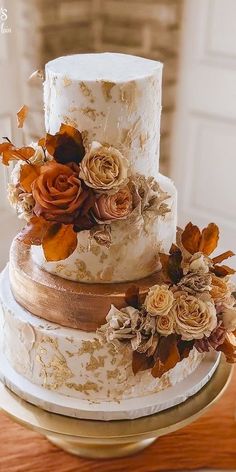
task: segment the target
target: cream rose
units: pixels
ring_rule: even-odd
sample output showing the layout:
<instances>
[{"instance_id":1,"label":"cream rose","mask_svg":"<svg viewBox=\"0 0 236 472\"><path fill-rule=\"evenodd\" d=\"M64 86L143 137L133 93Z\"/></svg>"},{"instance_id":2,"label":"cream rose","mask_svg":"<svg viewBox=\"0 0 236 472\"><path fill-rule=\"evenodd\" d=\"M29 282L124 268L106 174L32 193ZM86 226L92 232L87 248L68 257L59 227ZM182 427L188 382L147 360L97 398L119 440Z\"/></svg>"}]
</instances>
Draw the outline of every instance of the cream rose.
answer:
<instances>
[{"instance_id":1,"label":"cream rose","mask_svg":"<svg viewBox=\"0 0 236 472\"><path fill-rule=\"evenodd\" d=\"M215 306L210 301L204 301L186 293L184 292L176 294L176 298L170 313L174 320L175 328L176 333L181 335L183 340L202 339L204 336L209 337L211 333L217 324L217 319Z\"/></svg>"},{"instance_id":2,"label":"cream rose","mask_svg":"<svg viewBox=\"0 0 236 472\"><path fill-rule=\"evenodd\" d=\"M159 315L156 319L156 329L158 333L164 336L167 336L173 333L174 331L174 321L173 317L168 315L160 316Z\"/></svg>"},{"instance_id":3,"label":"cream rose","mask_svg":"<svg viewBox=\"0 0 236 472\"><path fill-rule=\"evenodd\" d=\"M236 330L236 307L232 308L227 308L223 311L222 316L223 324L227 331L232 332Z\"/></svg>"},{"instance_id":4,"label":"cream rose","mask_svg":"<svg viewBox=\"0 0 236 472\"><path fill-rule=\"evenodd\" d=\"M153 316L162 316L167 315L171 308L174 300L173 293L169 289L167 285L156 285L151 287L145 300L144 304L148 313Z\"/></svg>"},{"instance_id":5,"label":"cream rose","mask_svg":"<svg viewBox=\"0 0 236 472\"><path fill-rule=\"evenodd\" d=\"M128 175L128 161L117 149L111 146L104 146L97 142L93 142L89 150L84 157L81 163L80 179L83 179L87 186L91 187L98 190L107 190L116 189L125 183Z\"/></svg>"},{"instance_id":6,"label":"cream rose","mask_svg":"<svg viewBox=\"0 0 236 472\"><path fill-rule=\"evenodd\" d=\"M183 264L183 268L185 275L189 272L193 272L202 273L204 274L209 272L209 268L211 263L208 257L201 253L195 253L188 261L188 262Z\"/></svg>"}]
</instances>

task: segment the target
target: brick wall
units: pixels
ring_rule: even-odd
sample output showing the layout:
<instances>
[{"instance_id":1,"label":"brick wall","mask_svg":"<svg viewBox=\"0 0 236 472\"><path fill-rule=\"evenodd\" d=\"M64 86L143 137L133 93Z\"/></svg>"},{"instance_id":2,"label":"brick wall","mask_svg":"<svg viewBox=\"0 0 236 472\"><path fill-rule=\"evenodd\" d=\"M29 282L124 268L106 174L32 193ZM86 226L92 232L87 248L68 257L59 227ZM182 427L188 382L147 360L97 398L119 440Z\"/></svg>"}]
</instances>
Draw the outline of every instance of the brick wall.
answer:
<instances>
[{"instance_id":1,"label":"brick wall","mask_svg":"<svg viewBox=\"0 0 236 472\"><path fill-rule=\"evenodd\" d=\"M177 75L178 53L182 0L44 0L22 0L25 7L21 15L33 18L36 32L34 36L26 28L25 37L30 36L35 43L29 43L27 63L26 69L38 62L37 67L42 66L49 60L61 55L79 52L100 51L118 51L143 56L164 62L162 131L161 148L161 171L168 175L169 149L173 111L175 107L175 98ZM33 107L34 117L28 130L29 137L35 137L43 131L39 128L41 110L41 95L40 87L28 85L28 95L31 95L30 103ZM23 23L27 26L27 18ZM37 55L34 54L37 48Z\"/></svg>"}]
</instances>

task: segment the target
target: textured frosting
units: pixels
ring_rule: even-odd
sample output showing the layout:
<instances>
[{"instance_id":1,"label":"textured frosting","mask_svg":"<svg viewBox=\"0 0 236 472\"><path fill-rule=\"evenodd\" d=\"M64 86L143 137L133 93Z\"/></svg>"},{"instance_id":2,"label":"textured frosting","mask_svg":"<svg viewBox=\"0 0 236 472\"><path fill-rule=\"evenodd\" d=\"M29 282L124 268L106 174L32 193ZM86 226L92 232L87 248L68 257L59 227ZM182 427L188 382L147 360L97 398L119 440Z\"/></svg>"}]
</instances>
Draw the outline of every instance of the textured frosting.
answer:
<instances>
[{"instance_id":1,"label":"textured frosting","mask_svg":"<svg viewBox=\"0 0 236 472\"><path fill-rule=\"evenodd\" d=\"M112 243L110 248L98 245L95 240L91 240L88 230L78 234L78 247L68 259L58 262L46 262L41 246L32 246L32 256L34 261L45 270L51 273L67 279L89 283L122 282L136 280L143 278L150 275L160 268L158 256L158 252L164 252L168 253L170 246L175 239L176 227L177 203L177 193L173 182L168 178L159 174L158 181L163 191L167 192L170 197L166 202L171 210L164 216L155 217L145 222L141 221L139 225L131 225L128 221L112 223Z\"/></svg>"},{"instance_id":2,"label":"textured frosting","mask_svg":"<svg viewBox=\"0 0 236 472\"><path fill-rule=\"evenodd\" d=\"M82 54L62 57L49 62L46 66L46 76L44 86L45 116L46 130L53 134L58 131L61 123L69 124L84 132L84 139L89 143L96 141L109 144L120 149L129 161L132 173L138 172L147 176L157 177L158 170L160 131L161 99L162 64L158 62L138 57L114 53L103 53L101 54Z\"/></svg>"},{"instance_id":3,"label":"textured frosting","mask_svg":"<svg viewBox=\"0 0 236 472\"><path fill-rule=\"evenodd\" d=\"M135 377L132 372L132 351L127 346L117 351L113 345L106 342L95 333L86 333L80 330L65 328L48 322L32 315L17 304L10 291L8 276L6 271L2 274L0 291L2 310L0 332L2 336L1 345L6 358L15 371L33 383L46 389L71 397L94 401L117 401L130 398L146 396L162 390L181 381L197 367L203 358L196 350L192 351L189 357L185 359L169 372L163 375L161 379L154 379L149 371L139 372Z\"/></svg>"}]
</instances>

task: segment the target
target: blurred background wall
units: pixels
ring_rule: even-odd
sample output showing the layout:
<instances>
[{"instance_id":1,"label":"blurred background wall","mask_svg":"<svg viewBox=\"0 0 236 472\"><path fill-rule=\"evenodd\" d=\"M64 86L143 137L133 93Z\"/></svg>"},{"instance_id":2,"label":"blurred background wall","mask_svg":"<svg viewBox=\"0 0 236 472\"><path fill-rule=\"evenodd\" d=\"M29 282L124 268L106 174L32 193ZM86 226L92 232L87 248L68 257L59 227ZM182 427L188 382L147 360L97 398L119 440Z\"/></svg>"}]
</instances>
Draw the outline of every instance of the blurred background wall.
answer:
<instances>
[{"instance_id":1,"label":"blurred background wall","mask_svg":"<svg viewBox=\"0 0 236 472\"><path fill-rule=\"evenodd\" d=\"M146 57L164 62L163 89L163 100L161 154L161 169L164 174L169 174L170 142L173 113L176 99L176 87L178 72L179 36L181 24L182 0L176 0L49 0L21 0L22 5L20 9L21 23L24 27L23 32L23 47L22 54L24 58L25 98L34 112L30 125L26 128L27 140L31 140L37 138L42 124L42 106L41 87L27 84L27 78L35 68L43 68L45 63L58 56L82 52L94 52L111 51L122 52ZM32 18L34 26L32 30Z\"/></svg>"}]
</instances>

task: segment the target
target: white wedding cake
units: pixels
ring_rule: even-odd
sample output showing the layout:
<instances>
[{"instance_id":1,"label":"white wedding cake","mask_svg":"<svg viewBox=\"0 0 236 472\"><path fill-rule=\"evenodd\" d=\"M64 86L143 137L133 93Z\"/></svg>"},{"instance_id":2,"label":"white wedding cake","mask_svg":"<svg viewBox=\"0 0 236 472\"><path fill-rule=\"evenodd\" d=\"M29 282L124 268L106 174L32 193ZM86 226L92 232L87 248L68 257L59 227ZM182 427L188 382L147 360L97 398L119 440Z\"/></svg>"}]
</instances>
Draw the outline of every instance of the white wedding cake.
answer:
<instances>
[{"instance_id":1,"label":"white wedding cake","mask_svg":"<svg viewBox=\"0 0 236 472\"><path fill-rule=\"evenodd\" d=\"M190 223L178 236L176 244L177 194L173 181L159 173L162 63L123 54L105 53L101 54L82 54L58 58L47 64L44 88L46 136L30 146L18 149L9 141L0 144L3 165L17 159L9 187L9 198L16 211L29 222L12 243L9 264L2 273L0 293L2 309L0 330L1 376L6 385L23 398L47 410L76 417L108 420L144 416L179 403L195 393L208 381L217 366L219 351L223 351L231 362L235 360L234 333L236 326L236 310L229 278L219 264L224 259L214 260L209 257L218 242L218 228L213 223L202 231ZM19 114L18 119L26 119L25 107Z\"/></svg>"}]
</instances>

